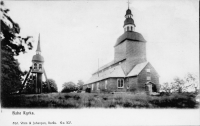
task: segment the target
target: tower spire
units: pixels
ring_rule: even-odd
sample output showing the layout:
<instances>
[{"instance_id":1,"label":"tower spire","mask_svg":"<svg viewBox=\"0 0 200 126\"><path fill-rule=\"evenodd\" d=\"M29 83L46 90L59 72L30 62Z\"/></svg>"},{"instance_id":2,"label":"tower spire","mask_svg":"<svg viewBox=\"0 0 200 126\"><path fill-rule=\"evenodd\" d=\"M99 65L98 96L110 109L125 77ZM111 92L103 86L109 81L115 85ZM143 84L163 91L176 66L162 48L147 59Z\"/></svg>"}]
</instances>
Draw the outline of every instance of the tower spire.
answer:
<instances>
[{"instance_id":1,"label":"tower spire","mask_svg":"<svg viewBox=\"0 0 200 126\"><path fill-rule=\"evenodd\" d=\"M38 44L36 52L39 52L37 53L41 52L40 43L40 33L38 39Z\"/></svg>"},{"instance_id":2,"label":"tower spire","mask_svg":"<svg viewBox=\"0 0 200 126\"><path fill-rule=\"evenodd\" d=\"M129 0L128 0L127 4L128 2L128 10L129 8L129 4L130 4Z\"/></svg>"}]
</instances>

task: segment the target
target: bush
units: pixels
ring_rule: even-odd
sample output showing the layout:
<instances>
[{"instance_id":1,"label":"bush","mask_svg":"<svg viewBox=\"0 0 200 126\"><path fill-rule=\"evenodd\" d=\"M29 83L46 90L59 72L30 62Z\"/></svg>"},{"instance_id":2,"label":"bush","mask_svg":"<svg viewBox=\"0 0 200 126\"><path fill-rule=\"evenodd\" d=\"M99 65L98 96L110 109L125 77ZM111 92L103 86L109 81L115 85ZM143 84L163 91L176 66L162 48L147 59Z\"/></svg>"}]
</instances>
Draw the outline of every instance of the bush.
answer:
<instances>
[{"instance_id":1,"label":"bush","mask_svg":"<svg viewBox=\"0 0 200 126\"><path fill-rule=\"evenodd\" d=\"M63 93L67 93L72 92L77 90L75 83L71 82L68 82L63 84L63 88L61 92Z\"/></svg>"}]
</instances>

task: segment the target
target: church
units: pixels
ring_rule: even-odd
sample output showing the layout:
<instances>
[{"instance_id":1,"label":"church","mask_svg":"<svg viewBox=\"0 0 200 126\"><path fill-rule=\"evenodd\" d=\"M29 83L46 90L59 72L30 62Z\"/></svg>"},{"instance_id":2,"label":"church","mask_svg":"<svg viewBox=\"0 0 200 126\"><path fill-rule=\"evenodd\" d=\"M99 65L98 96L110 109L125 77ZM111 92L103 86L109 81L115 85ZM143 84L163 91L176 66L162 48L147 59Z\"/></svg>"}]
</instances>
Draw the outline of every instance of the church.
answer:
<instances>
[{"instance_id":1,"label":"church","mask_svg":"<svg viewBox=\"0 0 200 126\"><path fill-rule=\"evenodd\" d=\"M134 30L136 26L134 22L132 13L130 9L128 8L125 15L125 19L123 27L124 28L124 32L117 40L115 45L114 46L114 60L101 67L96 71L93 73L91 78L84 84L83 89L92 92L145 92L149 94L150 94L154 92L159 92L159 76L158 74L152 65L147 61L146 56L146 41L143 36L139 33Z\"/></svg>"}]
</instances>

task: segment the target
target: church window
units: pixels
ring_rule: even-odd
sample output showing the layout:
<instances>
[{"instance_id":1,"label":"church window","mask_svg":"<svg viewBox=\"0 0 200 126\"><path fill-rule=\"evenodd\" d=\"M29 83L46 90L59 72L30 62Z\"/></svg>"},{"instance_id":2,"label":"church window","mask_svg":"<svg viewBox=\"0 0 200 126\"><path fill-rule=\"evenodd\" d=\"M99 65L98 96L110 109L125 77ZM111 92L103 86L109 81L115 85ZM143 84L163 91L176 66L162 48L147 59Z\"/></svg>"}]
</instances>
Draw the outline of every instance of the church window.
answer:
<instances>
[{"instance_id":1,"label":"church window","mask_svg":"<svg viewBox=\"0 0 200 126\"><path fill-rule=\"evenodd\" d=\"M150 73L150 69L146 69L146 72Z\"/></svg>"},{"instance_id":2,"label":"church window","mask_svg":"<svg viewBox=\"0 0 200 126\"><path fill-rule=\"evenodd\" d=\"M149 76L147 76L147 80L150 81L151 79L151 77Z\"/></svg>"},{"instance_id":3,"label":"church window","mask_svg":"<svg viewBox=\"0 0 200 126\"><path fill-rule=\"evenodd\" d=\"M37 63L34 63L34 69L37 69Z\"/></svg>"},{"instance_id":4,"label":"church window","mask_svg":"<svg viewBox=\"0 0 200 126\"><path fill-rule=\"evenodd\" d=\"M97 84L97 90L99 90L99 81Z\"/></svg>"},{"instance_id":5,"label":"church window","mask_svg":"<svg viewBox=\"0 0 200 126\"><path fill-rule=\"evenodd\" d=\"M93 84L91 85L92 87L91 91L92 89L93 91Z\"/></svg>"},{"instance_id":6,"label":"church window","mask_svg":"<svg viewBox=\"0 0 200 126\"><path fill-rule=\"evenodd\" d=\"M127 27L127 31L129 31L129 27Z\"/></svg>"},{"instance_id":7,"label":"church window","mask_svg":"<svg viewBox=\"0 0 200 126\"><path fill-rule=\"evenodd\" d=\"M105 89L107 89L107 80L105 80Z\"/></svg>"},{"instance_id":8,"label":"church window","mask_svg":"<svg viewBox=\"0 0 200 126\"><path fill-rule=\"evenodd\" d=\"M131 27L131 31L134 31L132 29L132 25Z\"/></svg>"},{"instance_id":9,"label":"church window","mask_svg":"<svg viewBox=\"0 0 200 126\"><path fill-rule=\"evenodd\" d=\"M124 80L123 79L119 79L118 78L117 83L118 88L123 88L124 86Z\"/></svg>"}]
</instances>

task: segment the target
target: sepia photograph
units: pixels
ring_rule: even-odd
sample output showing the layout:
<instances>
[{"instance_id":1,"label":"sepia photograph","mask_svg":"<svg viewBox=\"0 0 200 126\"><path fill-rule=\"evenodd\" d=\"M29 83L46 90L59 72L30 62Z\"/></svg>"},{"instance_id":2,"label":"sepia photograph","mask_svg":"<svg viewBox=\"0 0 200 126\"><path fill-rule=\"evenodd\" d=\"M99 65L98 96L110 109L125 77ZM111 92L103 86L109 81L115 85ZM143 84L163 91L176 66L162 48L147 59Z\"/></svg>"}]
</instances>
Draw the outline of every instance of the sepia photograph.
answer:
<instances>
[{"instance_id":1,"label":"sepia photograph","mask_svg":"<svg viewBox=\"0 0 200 126\"><path fill-rule=\"evenodd\" d=\"M26 126L31 125L200 125L199 116L200 91L199 82L199 0L193 0L115 0L103 1L97 0L53 1L34 1L26 0L24 1L0 1L0 9L1 29L0 33L1 47L1 120L0 124L11 125L22 125ZM157 117L158 121L153 120Z\"/></svg>"}]
</instances>

